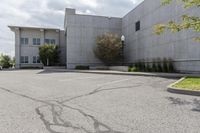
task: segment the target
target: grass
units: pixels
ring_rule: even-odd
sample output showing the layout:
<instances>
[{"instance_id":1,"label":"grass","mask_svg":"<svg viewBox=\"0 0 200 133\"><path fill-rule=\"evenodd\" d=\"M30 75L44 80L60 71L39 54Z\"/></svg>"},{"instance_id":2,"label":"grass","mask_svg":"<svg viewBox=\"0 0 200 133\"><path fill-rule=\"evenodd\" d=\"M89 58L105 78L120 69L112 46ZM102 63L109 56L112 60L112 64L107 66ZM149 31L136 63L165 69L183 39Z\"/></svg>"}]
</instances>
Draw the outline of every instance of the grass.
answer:
<instances>
[{"instance_id":1,"label":"grass","mask_svg":"<svg viewBox=\"0 0 200 133\"><path fill-rule=\"evenodd\" d=\"M196 78L188 77L187 78L180 82L174 85L173 87L179 88L187 90L200 91L200 78Z\"/></svg>"}]
</instances>

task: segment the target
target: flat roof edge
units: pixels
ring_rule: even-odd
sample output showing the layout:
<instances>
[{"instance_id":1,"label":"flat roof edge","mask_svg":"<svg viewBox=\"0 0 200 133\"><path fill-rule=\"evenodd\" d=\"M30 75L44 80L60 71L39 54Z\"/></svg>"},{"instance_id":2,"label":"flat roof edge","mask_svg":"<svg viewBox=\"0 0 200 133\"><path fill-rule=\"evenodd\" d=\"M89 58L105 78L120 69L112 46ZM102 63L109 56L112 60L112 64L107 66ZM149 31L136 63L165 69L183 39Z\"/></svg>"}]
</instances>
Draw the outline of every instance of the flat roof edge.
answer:
<instances>
[{"instance_id":1,"label":"flat roof edge","mask_svg":"<svg viewBox=\"0 0 200 133\"><path fill-rule=\"evenodd\" d=\"M58 28L44 27L30 26L19 26L9 25L7 26L11 29L14 28L18 28L31 29L38 29L51 30L60 30L58 31L62 30Z\"/></svg>"},{"instance_id":2,"label":"flat roof edge","mask_svg":"<svg viewBox=\"0 0 200 133\"><path fill-rule=\"evenodd\" d=\"M74 14L78 16L82 16L95 17L100 17L104 18L117 19L122 19L122 17L115 17L109 16L97 15L83 14Z\"/></svg>"},{"instance_id":3,"label":"flat roof edge","mask_svg":"<svg viewBox=\"0 0 200 133\"><path fill-rule=\"evenodd\" d=\"M126 14L121 18L124 18L134 11L135 10L141 6L145 3L145 0L144 0L136 6Z\"/></svg>"}]
</instances>

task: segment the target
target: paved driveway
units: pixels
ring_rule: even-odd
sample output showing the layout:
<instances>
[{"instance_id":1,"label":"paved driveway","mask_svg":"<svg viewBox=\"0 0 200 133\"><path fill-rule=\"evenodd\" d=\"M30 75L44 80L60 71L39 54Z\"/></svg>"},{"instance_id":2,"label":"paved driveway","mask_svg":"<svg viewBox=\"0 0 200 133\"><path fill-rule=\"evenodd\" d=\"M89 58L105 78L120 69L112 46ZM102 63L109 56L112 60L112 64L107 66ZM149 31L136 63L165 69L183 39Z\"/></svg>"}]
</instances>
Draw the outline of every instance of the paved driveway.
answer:
<instances>
[{"instance_id":1,"label":"paved driveway","mask_svg":"<svg viewBox=\"0 0 200 133\"><path fill-rule=\"evenodd\" d=\"M199 133L200 129L200 98L191 96L173 94L166 92L166 86L175 81L174 79L169 79L152 77L132 76L106 75L72 73L52 73L44 72L41 70L20 70L16 71L0 72L0 132L3 133Z\"/></svg>"}]
</instances>

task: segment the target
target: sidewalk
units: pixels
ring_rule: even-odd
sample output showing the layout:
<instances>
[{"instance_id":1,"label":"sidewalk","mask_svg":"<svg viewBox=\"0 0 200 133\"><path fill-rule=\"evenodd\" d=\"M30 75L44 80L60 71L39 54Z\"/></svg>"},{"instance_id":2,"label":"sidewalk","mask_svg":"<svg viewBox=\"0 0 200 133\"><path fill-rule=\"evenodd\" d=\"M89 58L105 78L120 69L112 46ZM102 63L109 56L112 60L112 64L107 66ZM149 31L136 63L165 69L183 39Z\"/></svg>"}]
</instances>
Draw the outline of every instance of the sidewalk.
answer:
<instances>
[{"instance_id":1,"label":"sidewalk","mask_svg":"<svg viewBox=\"0 0 200 133\"><path fill-rule=\"evenodd\" d=\"M172 73L154 73L138 72L122 72L118 71L106 70L74 70L58 69L53 69L50 71L68 72L83 73L99 74L103 74L118 75L125 75L140 76L149 76L158 77L173 78L180 78L188 76L191 77L200 77L200 74L188 74Z\"/></svg>"}]
</instances>

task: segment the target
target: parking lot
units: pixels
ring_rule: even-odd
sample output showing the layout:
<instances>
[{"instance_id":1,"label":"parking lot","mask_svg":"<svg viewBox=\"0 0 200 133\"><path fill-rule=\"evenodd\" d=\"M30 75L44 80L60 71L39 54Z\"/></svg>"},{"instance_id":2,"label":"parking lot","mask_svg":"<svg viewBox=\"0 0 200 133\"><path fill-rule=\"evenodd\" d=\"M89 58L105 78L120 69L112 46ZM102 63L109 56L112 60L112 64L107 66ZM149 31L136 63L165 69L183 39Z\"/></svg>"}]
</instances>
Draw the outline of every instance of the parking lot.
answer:
<instances>
[{"instance_id":1,"label":"parking lot","mask_svg":"<svg viewBox=\"0 0 200 133\"><path fill-rule=\"evenodd\" d=\"M66 72L46 72L42 70L18 70L14 71L0 71L0 132L5 133L199 133L200 129L200 97L173 94L166 91L166 86L176 81L176 79L171 79L155 77L130 76L95 74L89 74Z\"/></svg>"}]
</instances>

